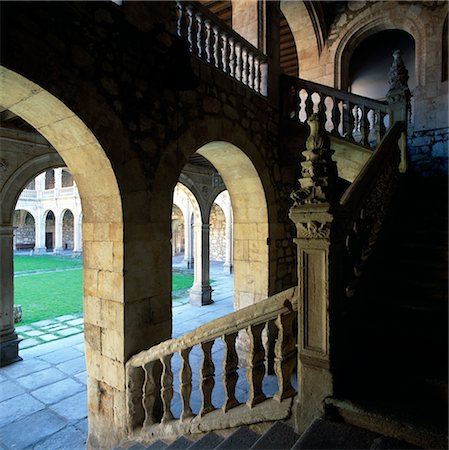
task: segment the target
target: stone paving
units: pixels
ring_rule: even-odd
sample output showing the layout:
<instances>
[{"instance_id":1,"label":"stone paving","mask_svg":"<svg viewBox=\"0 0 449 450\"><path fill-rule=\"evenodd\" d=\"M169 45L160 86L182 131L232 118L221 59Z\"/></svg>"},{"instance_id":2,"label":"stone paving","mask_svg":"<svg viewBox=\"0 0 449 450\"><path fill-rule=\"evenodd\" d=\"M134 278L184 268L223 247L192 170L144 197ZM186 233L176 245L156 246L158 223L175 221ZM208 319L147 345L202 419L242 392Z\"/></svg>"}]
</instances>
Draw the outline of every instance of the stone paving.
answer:
<instances>
[{"instance_id":1,"label":"stone paving","mask_svg":"<svg viewBox=\"0 0 449 450\"><path fill-rule=\"evenodd\" d=\"M84 449L87 435L87 378L84 354L84 340L82 316L69 315L16 328L19 334L24 340L20 343L22 361L0 369L0 446L2 450L22 449L45 450L73 450ZM224 273L220 264L211 263L211 273L214 304L202 307L196 307L184 302L173 308L173 337L177 337L203 324L233 311L233 277ZM223 345L218 341L213 348L214 359L216 363L216 386L213 399L219 407L224 399L224 393L220 382ZM198 370L194 370L192 400L193 411L199 411L200 399L198 387ZM172 405L174 415L178 417L181 407L179 392L179 382L175 376L175 394ZM244 369L240 369L241 374L240 383L237 387L237 397L243 401L248 392L244 382ZM199 369L201 362L200 349L194 348L191 354L191 366ZM179 358L176 354L173 360L174 372L179 370L180 364ZM174 266L182 267L179 258L174 260Z\"/></svg>"}]
</instances>

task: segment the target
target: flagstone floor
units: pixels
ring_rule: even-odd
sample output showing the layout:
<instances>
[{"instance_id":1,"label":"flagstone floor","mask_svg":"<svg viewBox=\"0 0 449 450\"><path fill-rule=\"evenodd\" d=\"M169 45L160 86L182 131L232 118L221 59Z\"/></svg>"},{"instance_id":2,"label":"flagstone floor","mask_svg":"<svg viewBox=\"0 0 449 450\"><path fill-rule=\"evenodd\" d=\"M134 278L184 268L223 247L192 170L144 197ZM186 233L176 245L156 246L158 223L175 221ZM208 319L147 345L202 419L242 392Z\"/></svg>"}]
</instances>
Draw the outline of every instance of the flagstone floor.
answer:
<instances>
[{"instance_id":1,"label":"flagstone floor","mask_svg":"<svg viewBox=\"0 0 449 450\"><path fill-rule=\"evenodd\" d=\"M69 315L16 328L23 340L20 345L20 354L23 360L0 369L0 448L4 450L21 449L46 450L73 450L84 449L87 435L87 379L84 352L83 320L81 315ZM186 301L173 308L173 337L177 337L203 324L233 311L233 277L223 272L221 264L211 263L211 273L214 304L197 308ZM223 345L217 341L213 348L213 354L216 361L216 378L221 377L221 364L223 353ZM201 399L198 388L198 376L193 376L192 409L198 411ZM243 400L247 393L246 385L244 381L244 369L240 369L241 382L237 387L237 397ZM181 407L179 392L179 386L175 384L175 394L172 405L174 415L178 417ZM199 349L193 348L190 359L192 366L200 367L201 357ZM219 407L224 397L224 391L216 386L213 399ZM176 354L173 360L173 372L179 371L180 364ZM174 260L174 266L181 267L182 263L179 258ZM271 391L275 388L268 385L267 390Z\"/></svg>"}]
</instances>

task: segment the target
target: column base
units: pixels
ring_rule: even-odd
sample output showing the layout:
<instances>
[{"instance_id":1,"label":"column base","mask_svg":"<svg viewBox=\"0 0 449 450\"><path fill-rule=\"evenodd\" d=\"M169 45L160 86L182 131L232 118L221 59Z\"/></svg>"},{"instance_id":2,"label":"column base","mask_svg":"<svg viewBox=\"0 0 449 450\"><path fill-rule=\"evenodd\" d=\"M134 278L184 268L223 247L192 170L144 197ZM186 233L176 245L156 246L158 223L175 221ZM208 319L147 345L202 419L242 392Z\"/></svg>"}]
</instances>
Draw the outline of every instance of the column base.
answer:
<instances>
[{"instance_id":1,"label":"column base","mask_svg":"<svg viewBox=\"0 0 449 450\"><path fill-rule=\"evenodd\" d=\"M208 286L203 286L197 287L193 286L189 291L190 300L189 301L192 305L199 306L203 306L214 303L211 297L213 291L210 285Z\"/></svg>"},{"instance_id":2,"label":"column base","mask_svg":"<svg viewBox=\"0 0 449 450\"><path fill-rule=\"evenodd\" d=\"M61 254L63 252L63 248L61 247L57 247L59 248L54 248L53 251L54 254Z\"/></svg>"},{"instance_id":3,"label":"column base","mask_svg":"<svg viewBox=\"0 0 449 450\"><path fill-rule=\"evenodd\" d=\"M20 361L23 359L18 355L19 351L18 344L23 340L16 337L16 338L8 341L0 342L0 367L3 367L18 361Z\"/></svg>"},{"instance_id":4,"label":"column base","mask_svg":"<svg viewBox=\"0 0 449 450\"><path fill-rule=\"evenodd\" d=\"M233 265L231 264L226 264L226 262L223 266L223 271L226 273L232 274L233 272Z\"/></svg>"},{"instance_id":5,"label":"column base","mask_svg":"<svg viewBox=\"0 0 449 450\"><path fill-rule=\"evenodd\" d=\"M37 248L35 247L33 251L33 254L39 255L40 254L46 254L47 252L47 251L46 247Z\"/></svg>"}]
</instances>

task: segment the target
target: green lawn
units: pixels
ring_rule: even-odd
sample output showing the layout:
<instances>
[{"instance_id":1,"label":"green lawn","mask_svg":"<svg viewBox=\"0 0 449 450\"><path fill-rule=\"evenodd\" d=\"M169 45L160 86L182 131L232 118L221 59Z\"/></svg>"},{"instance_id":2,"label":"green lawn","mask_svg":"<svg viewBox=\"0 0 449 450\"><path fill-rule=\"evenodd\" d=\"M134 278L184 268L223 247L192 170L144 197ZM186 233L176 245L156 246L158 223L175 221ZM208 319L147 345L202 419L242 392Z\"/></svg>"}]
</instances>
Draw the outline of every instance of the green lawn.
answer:
<instances>
[{"instance_id":1,"label":"green lawn","mask_svg":"<svg viewBox=\"0 0 449 450\"><path fill-rule=\"evenodd\" d=\"M22 325L46 319L50 319L67 314L74 314L82 312L82 259L69 257L47 255L31 256L15 255L14 260L15 277L14 284L15 304L22 304L23 316ZM172 287L174 300L185 295L193 283L193 274L182 273L173 271L173 282ZM43 273L26 273L34 270L43 270ZM74 268L70 270L57 271L64 268Z\"/></svg>"},{"instance_id":2,"label":"green lawn","mask_svg":"<svg viewBox=\"0 0 449 450\"><path fill-rule=\"evenodd\" d=\"M74 257L46 255L33 256L17 255L14 258L14 272L16 273L24 271L41 270L75 267L82 267L82 257Z\"/></svg>"}]
</instances>

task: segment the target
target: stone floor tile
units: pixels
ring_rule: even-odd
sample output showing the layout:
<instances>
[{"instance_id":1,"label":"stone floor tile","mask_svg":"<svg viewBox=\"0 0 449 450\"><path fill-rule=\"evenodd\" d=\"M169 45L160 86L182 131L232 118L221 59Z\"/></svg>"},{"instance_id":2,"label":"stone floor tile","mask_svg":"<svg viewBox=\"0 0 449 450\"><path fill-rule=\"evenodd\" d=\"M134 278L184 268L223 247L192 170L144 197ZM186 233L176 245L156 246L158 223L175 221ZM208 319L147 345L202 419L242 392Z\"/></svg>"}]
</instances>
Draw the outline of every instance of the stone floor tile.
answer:
<instances>
[{"instance_id":1,"label":"stone floor tile","mask_svg":"<svg viewBox=\"0 0 449 450\"><path fill-rule=\"evenodd\" d=\"M73 346L72 348L79 351L83 353L85 352L85 348L84 341L83 343Z\"/></svg>"},{"instance_id":2,"label":"stone floor tile","mask_svg":"<svg viewBox=\"0 0 449 450\"><path fill-rule=\"evenodd\" d=\"M84 384L87 385L87 371L83 371L75 375L76 380L77 379Z\"/></svg>"},{"instance_id":3,"label":"stone floor tile","mask_svg":"<svg viewBox=\"0 0 449 450\"><path fill-rule=\"evenodd\" d=\"M33 446L33 450L84 450L86 447L87 434L72 426L68 426L60 430L51 436Z\"/></svg>"},{"instance_id":4,"label":"stone floor tile","mask_svg":"<svg viewBox=\"0 0 449 450\"><path fill-rule=\"evenodd\" d=\"M15 397L7 400L1 403L0 412L0 427L4 426L24 417L41 410L45 408L45 405L27 393Z\"/></svg>"},{"instance_id":5,"label":"stone floor tile","mask_svg":"<svg viewBox=\"0 0 449 450\"><path fill-rule=\"evenodd\" d=\"M83 333L78 333L80 334L73 335L69 337L53 341L28 349L23 352L21 352L21 356L24 358L39 356L40 357L56 350L67 348L74 346L74 345L84 343L84 337Z\"/></svg>"},{"instance_id":6,"label":"stone floor tile","mask_svg":"<svg viewBox=\"0 0 449 450\"><path fill-rule=\"evenodd\" d=\"M56 412L63 417L69 420L78 420L86 418L88 413L87 410L87 391L85 390L77 394L69 397L51 406L50 409Z\"/></svg>"},{"instance_id":7,"label":"stone floor tile","mask_svg":"<svg viewBox=\"0 0 449 450\"><path fill-rule=\"evenodd\" d=\"M43 320L41 321L32 323L34 328L38 328L46 326L51 324L54 322L51 320Z\"/></svg>"},{"instance_id":8,"label":"stone floor tile","mask_svg":"<svg viewBox=\"0 0 449 450\"><path fill-rule=\"evenodd\" d=\"M22 325L15 328L16 333L19 333L34 329L33 328L33 327L29 325Z\"/></svg>"},{"instance_id":9,"label":"stone floor tile","mask_svg":"<svg viewBox=\"0 0 449 450\"><path fill-rule=\"evenodd\" d=\"M64 362L81 356L80 352L74 349L69 347L70 348L65 348L54 351L41 356L40 358L52 364L59 364Z\"/></svg>"},{"instance_id":10,"label":"stone floor tile","mask_svg":"<svg viewBox=\"0 0 449 450\"><path fill-rule=\"evenodd\" d=\"M47 362L34 358L30 358L23 360L2 368L2 373L7 376L11 378L16 378L40 371L51 366Z\"/></svg>"},{"instance_id":11,"label":"stone floor tile","mask_svg":"<svg viewBox=\"0 0 449 450\"><path fill-rule=\"evenodd\" d=\"M87 434L88 432L88 419L86 418L74 423L74 425L75 427L83 432Z\"/></svg>"},{"instance_id":12,"label":"stone floor tile","mask_svg":"<svg viewBox=\"0 0 449 450\"><path fill-rule=\"evenodd\" d=\"M58 336L57 336L53 334L45 334L41 336L38 337L41 339L46 342L51 341L58 339Z\"/></svg>"},{"instance_id":13,"label":"stone floor tile","mask_svg":"<svg viewBox=\"0 0 449 450\"><path fill-rule=\"evenodd\" d=\"M2 381L4 382L0 382L0 402L17 396L21 394L25 393L25 390L18 384L12 381Z\"/></svg>"},{"instance_id":14,"label":"stone floor tile","mask_svg":"<svg viewBox=\"0 0 449 450\"><path fill-rule=\"evenodd\" d=\"M27 376L23 377L17 379L17 383L26 388L32 390L36 389L61 380L66 378L66 374L52 367L41 371L36 374L31 374Z\"/></svg>"},{"instance_id":15,"label":"stone floor tile","mask_svg":"<svg viewBox=\"0 0 449 450\"><path fill-rule=\"evenodd\" d=\"M67 321L67 324L73 326L82 325L84 323L84 319L82 318L78 318L73 320Z\"/></svg>"},{"instance_id":16,"label":"stone floor tile","mask_svg":"<svg viewBox=\"0 0 449 450\"><path fill-rule=\"evenodd\" d=\"M34 338L27 338L29 339L24 339L19 345L20 350L24 350L31 347L38 345L42 343L42 341ZM20 354L22 354L21 351Z\"/></svg>"},{"instance_id":17,"label":"stone floor tile","mask_svg":"<svg viewBox=\"0 0 449 450\"><path fill-rule=\"evenodd\" d=\"M67 422L52 411L46 410L42 410L6 426L0 428L0 441L10 448L17 449L28 449L34 444L44 438L56 432L66 426ZM53 450L55 450L60 447L54 447Z\"/></svg>"},{"instance_id":18,"label":"stone floor tile","mask_svg":"<svg viewBox=\"0 0 449 450\"><path fill-rule=\"evenodd\" d=\"M66 398L86 388L83 385L69 378L57 382L38 389L32 392L33 396L42 402L48 404L52 404Z\"/></svg>"},{"instance_id":19,"label":"stone floor tile","mask_svg":"<svg viewBox=\"0 0 449 450\"><path fill-rule=\"evenodd\" d=\"M61 324L58 322L53 322L50 324L45 326L39 327L43 330L49 330L55 327L55 326L59 326Z\"/></svg>"},{"instance_id":20,"label":"stone floor tile","mask_svg":"<svg viewBox=\"0 0 449 450\"><path fill-rule=\"evenodd\" d=\"M82 372L86 370L86 363L84 355L79 357L65 362L58 365L57 368L62 371L68 374L69 375L73 375Z\"/></svg>"},{"instance_id":21,"label":"stone floor tile","mask_svg":"<svg viewBox=\"0 0 449 450\"><path fill-rule=\"evenodd\" d=\"M31 331L27 331L26 334L28 336L34 337L43 335L45 332L38 330L29 330Z\"/></svg>"},{"instance_id":22,"label":"stone floor tile","mask_svg":"<svg viewBox=\"0 0 449 450\"><path fill-rule=\"evenodd\" d=\"M58 334L62 336L68 336L83 332L80 329L71 327L72 328L68 328L58 331Z\"/></svg>"},{"instance_id":23,"label":"stone floor tile","mask_svg":"<svg viewBox=\"0 0 449 450\"><path fill-rule=\"evenodd\" d=\"M66 315L55 318L55 320L60 322L64 322L70 320L76 319L79 316L75 315Z\"/></svg>"}]
</instances>

